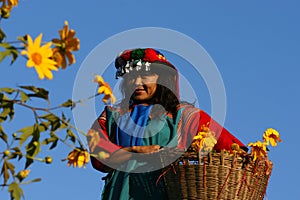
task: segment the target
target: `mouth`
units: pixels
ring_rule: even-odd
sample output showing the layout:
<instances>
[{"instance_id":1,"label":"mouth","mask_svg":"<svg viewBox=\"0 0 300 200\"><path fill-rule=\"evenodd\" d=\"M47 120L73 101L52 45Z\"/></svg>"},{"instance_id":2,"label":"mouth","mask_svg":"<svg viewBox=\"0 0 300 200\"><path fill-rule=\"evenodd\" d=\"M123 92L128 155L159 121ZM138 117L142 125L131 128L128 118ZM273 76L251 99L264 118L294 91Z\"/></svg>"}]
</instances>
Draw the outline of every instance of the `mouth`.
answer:
<instances>
[{"instance_id":1,"label":"mouth","mask_svg":"<svg viewBox=\"0 0 300 200\"><path fill-rule=\"evenodd\" d=\"M145 92L147 91L143 88L136 88L135 90L135 94L140 94L144 92Z\"/></svg>"}]
</instances>

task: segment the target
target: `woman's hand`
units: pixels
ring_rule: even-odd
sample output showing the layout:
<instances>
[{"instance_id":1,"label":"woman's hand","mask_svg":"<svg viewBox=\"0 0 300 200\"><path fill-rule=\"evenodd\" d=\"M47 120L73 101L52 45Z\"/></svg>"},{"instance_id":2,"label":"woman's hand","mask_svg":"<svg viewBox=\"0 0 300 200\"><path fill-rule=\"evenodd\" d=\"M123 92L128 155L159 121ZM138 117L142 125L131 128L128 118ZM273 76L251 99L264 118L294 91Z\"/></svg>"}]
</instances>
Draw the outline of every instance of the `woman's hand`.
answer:
<instances>
[{"instance_id":1,"label":"woman's hand","mask_svg":"<svg viewBox=\"0 0 300 200\"><path fill-rule=\"evenodd\" d=\"M122 164L127 162L132 159L137 159L141 157L139 156L145 156L145 154L151 155L151 153L154 153L159 151L160 147L159 145L150 145L148 146L136 146L120 148L120 149L114 152L107 158L98 158L98 162L99 160L105 166L102 171L108 172L114 169L118 169L121 165ZM94 134L91 130L88 135L93 137L92 138L89 142L89 147L94 153L102 150L98 149L97 145L99 141L99 137L95 136L99 134Z\"/></svg>"},{"instance_id":2,"label":"woman's hand","mask_svg":"<svg viewBox=\"0 0 300 200\"><path fill-rule=\"evenodd\" d=\"M160 146L158 145L151 145L149 146L135 146L131 147L130 151L132 152L139 153L150 153L157 152L160 148Z\"/></svg>"},{"instance_id":3,"label":"woman's hand","mask_svg":"<svg viewBox=\"0 0 300 200\"><path fill-rule=\"evenodd\" d=\"M87 134L88 145L92 153L93 151L94 153L95 148L96 148L100 141L100 137L98 132L92 129L90 129Z\"/></svg>"},{"instance_id":4,"label":"woman's hand","mask_svg":"<svg viewBox=\"0 0 300 200\"><path fill-rule=\"evenodd\" d=\"M150 154L159 151L160 147L159 145L150 145L148 146L141 146L125 147L118 150L111 154L109 158L105 159L105 164L110 166L110 167L115 169L119 167L120 165L121 164L126 162L132 159L136 159L139 157L135 157L140 153L143 154Z\"/></svg>"}]
</instances>

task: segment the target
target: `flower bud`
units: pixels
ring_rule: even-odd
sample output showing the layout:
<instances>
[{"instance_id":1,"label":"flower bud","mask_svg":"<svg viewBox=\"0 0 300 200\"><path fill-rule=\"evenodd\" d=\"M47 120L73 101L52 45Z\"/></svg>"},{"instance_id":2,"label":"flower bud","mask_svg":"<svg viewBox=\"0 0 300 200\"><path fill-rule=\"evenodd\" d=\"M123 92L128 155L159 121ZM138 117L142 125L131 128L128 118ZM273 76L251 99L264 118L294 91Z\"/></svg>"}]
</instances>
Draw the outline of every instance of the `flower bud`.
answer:
<instances>
[{"instance_id":1,"label":"flower bud","mask_svg":"<svg viewBox=\"0 0 300 200\"><path fill-rule=\"evenodd\" d=\"M51 156L47 156L46 158L45 156L45 163L47 164L51 164L52 162L53 161Z\"/></svg>"},{"instance_id":2,"label":"flower bud","mask_svg":"<svg viewBox=\"0 0 300 200\"><path fill-rule=\"evenodd\" d=\"M7 150L5 150L3 154L5 155L3 156L9 156L10 154L10 152L7 148Z\"/></svg>"},{"instance_id":3,"label":"flower bud","mask_svg":"<svg viewBox=\"0 0 300 200\"><path fill-rule=\"evenodd\" d=\"M17 178L21 181L27 177L30 172L30 170L24 170L20 171L17 175Z\"/></svg>"}]
</instances>

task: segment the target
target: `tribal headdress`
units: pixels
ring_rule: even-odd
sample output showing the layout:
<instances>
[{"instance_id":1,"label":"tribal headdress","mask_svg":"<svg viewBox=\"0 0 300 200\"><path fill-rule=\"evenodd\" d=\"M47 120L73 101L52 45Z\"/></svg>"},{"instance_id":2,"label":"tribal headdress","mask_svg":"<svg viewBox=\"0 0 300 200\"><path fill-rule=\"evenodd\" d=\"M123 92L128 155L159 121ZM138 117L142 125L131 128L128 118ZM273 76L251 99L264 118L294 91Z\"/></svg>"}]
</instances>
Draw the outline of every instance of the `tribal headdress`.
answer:
<instances>
[{"instance_id":1,"label":"tribal headdress","mask_svg":"<svg viewBox=\"0 0 300 200\"><path fill-rule=\"evenodd\" d=\"M115 66L117 70L116 74L116 78L118 78L122 76L127 73L129 73L134 70L137 71L143 70L146 71L152 71L151 67L152 68L155 68L155 63L159 64L163 64L177 71L175 67L165 58L163 54L156 50L151 48L139 48L137 49L125 50L116 58L115 62Z\"/></svg>"},{"instance_id":2,"label":"tribal headdress","mask_svg":"<svg viewBox=\"0 0 300 200\"><path fill-rule=\"evenodd\" d=\"M179 87L178 72L174 65L169 62L164 56L161 52L152 48L139 48L135 49L132 49L124 51L118 55L115 61L115 66L117 70L116 75L117 79L125 74L130 74L130 72L134 73L138 72L151 72L159 74L161 76L160 83L161 84L167 87L176 94L176 95L179 100ZM172 80L173 84L172 85L164 84L165 80Z\"/></svg>"}]
</instances>

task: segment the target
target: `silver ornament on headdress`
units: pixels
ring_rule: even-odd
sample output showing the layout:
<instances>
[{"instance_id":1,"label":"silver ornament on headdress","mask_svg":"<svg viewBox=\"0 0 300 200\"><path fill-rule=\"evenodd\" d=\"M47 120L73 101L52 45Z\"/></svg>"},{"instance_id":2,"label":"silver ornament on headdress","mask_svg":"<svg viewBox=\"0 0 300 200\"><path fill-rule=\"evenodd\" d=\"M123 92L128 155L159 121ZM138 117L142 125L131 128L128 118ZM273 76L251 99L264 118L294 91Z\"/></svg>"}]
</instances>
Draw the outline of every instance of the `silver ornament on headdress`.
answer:
<instances>
[{"instance_id":1,"label":"silver ornament on headdress","mask_svg":"<svg viewBox=\"0 0 300 200\"><path fill-rule=\"evenodd\" d=\"M136 64L136 70L139 71L141 69L142 65L142 63L140 59Z\"/></svg>"},{"instance_id":2,"label":"silver ornament on headdress","mask_svg":"<svg viewBox=\"0 0 300 200\"><path fill-rule=\"evenodd\" d=\"M128 73L129 71L130 65L128 61L127 60L127 64L125 66L125 72Z\"/></svg>"},{"instance_id":3,"label":"silver ornament on headdress","mask_svg":"<svg viewBox=\"0 0 300 200\"><path fill-rule=\"evenodd\" d=\"M147 62L145 64L145 71L150 71L150 67L151 63Z\"/></svg>"},{"instance_id":4,"label":"silver ornament on headdress","mask_svg":"<svg viewBox=\"0 0 300 200\"><path fill-rule=\"evenodd\" d=\"M136 66L140 66L141 68L142 64L141 60L140 59L136 64Z\"/></svg>"}]
</instances>

